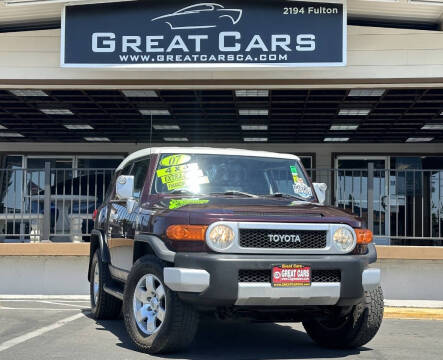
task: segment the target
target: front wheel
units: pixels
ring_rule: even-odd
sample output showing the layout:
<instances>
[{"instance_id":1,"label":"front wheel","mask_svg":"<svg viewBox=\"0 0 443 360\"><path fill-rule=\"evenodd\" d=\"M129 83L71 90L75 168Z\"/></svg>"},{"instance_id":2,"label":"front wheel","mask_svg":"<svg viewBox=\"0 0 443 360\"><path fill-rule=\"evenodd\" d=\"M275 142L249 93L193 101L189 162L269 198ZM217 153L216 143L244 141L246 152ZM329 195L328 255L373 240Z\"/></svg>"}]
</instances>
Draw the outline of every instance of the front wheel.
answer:
<instances>
[{"instance_id":1,"label":"front wheel","mask_svg":"<svg viewBox=\"0 0 443 360\"><path fill-rule=\"evenodd\" d=\"M352 312L344 317L336 317L328 319L312 319L304 321L303 325L308 335L319 345L331 348L357 348L364 345L374 338L380 327L382 322L384 309L383 298L383 293L380 286L372 290L365 292L365 297L363 302L355 306Z\"/></svg>"},{"instance_id":2,"label":"front wheel","mask_svg":"<svg viewBox=\"0 0 443 360\"><path fill-rule=\"evenodd\" d=\"M184 348L192 342L198 326L198 314L192 306L181 302L176 293L167 288L163 281L163 273L164 263L153 256L145 256L135 263L128 277L125 288L123 304L123 313L126 328L131 339L139 350L150 354L175 352Z\"/></svg>"}]
</instances>

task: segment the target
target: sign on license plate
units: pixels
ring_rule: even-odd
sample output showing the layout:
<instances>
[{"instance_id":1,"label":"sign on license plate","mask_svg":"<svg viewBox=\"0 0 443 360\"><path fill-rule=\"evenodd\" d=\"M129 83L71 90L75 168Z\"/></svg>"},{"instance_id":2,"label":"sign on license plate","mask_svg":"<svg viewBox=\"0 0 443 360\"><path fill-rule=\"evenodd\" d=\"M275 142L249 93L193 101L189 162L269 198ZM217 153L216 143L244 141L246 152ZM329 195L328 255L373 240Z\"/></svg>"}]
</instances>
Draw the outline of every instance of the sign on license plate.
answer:
<instances>
[{"instance_id":1,"label":"sign on license plate","mask_svg":"<svg viewBox=\"0 0 443 360\"><path fill-rule=\"evenodd\" d=\"M309 266L305 266L296 264L284 264L282 265L274 266L272 270L272 286L277 287L283 287L306 286L311 286L311 269Z\"/></svg>"}]
</instances>

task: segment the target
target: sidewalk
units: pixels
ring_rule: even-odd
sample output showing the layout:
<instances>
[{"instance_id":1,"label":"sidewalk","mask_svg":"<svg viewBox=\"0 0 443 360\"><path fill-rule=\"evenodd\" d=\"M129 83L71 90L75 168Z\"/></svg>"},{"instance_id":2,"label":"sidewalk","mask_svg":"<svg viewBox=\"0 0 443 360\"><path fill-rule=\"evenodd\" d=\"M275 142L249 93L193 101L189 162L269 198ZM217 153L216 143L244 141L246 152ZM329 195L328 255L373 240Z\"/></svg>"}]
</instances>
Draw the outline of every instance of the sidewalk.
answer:
<instances>
[{"instance_id":1,"label":"sidewalk","mask_svg":"<svg viewBox=\"0 0 443 360\"><path fill-rule=\"evenodd\" d=\"M443 301L421 300L385 300L384 318L403 319L418 319L439 320L443 320ZM15 300L54 300L89 301L89 295L0 295L0 301Z\"/></svg>"},{"instance_id":2,"label":"sidewalk","mask_svg":"<svg viewBox=\"0 0 443 360\"><path fill-rule=\"evenodd\" d=\"M416 319L439 320L443 320L443 301L419 300L385 300L384 318L403 319Z\"/></svg>"}]
</instances>

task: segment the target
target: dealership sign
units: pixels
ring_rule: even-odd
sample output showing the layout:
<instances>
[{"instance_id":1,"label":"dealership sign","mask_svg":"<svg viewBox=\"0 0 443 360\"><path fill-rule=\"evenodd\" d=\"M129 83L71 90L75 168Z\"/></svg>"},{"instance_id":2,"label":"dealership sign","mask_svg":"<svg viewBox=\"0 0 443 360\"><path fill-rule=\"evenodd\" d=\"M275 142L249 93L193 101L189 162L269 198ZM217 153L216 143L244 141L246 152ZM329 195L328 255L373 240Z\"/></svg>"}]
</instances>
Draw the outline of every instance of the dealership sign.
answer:
<instances>
[{"instance_id":1,"label":"dealership sign","mask_svg":"<svg viewBox=\"0 0 443 360\"><path fill-rule=\"evenodd\" d=\"M102 4L70 5L65 7L62 20L62 39L61 60L62 66L81 67L126 67L239 66L275 65L282 66L335 66L346 65L346 11L344 2L308 2L281 0L227 1L221 0L216 3L177 1L164 1L152 0Z\"/></svg>"}]
</instances>

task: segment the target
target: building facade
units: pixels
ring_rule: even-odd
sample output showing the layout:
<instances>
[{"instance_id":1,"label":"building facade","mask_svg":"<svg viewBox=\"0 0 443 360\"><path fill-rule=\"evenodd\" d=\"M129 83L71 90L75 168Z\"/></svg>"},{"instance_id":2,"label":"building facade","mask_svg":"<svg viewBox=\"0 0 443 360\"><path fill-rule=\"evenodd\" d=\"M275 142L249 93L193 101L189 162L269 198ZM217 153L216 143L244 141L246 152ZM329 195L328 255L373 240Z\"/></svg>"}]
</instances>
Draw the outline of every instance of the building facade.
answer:
<instances>
[{"instance_id":1,"label":"building facade","mask_svg":"<svg viewBox=\"0 0 443 360\"><path fill-rule=\"evenodd\" d=\"M321 52L306 63L284 64L257 63L244 66L227 63L183 65L174 61L166 66L106 64L107 58L89 66L69 66L70 59L76 59L77 44L70 42L69 32L82 32L75 21L62 30L62 14L65 4L53 1L29 1L19 5L16 0L0 1L0 134L2 210L0 216L3 241L39 241L48 237L54 241L87 240L93 210L100 202L113 169L124 156L137 149L174 143L186 146L220 146L294 153L300 156L315 181L328 183L328 202L355 212L367 220L379 243L439 245L443 237L443 34L443 3L437 1L383 2L349 0L343 4L345 26L332 37L331 54L343 36L342 51L344 58L333 64L326 63ZM182 24L156 28L155 36L181 36L182 40L171 40L162 45L160 40L137 37L135 30L127 31L127 39L112 45L110 34L119 32L112 23L102 27L103 37L84 53L85 59L115 45L129 56L148 49L170 48L184 55L191 50ZM250 39L240 46L267 50L309 46L306 36L291 44L283 31L254 39L252 27ZM233 8L231 1L212 11L238 10L243 4L242 20L229 13L233 25L240 26L255 5L245 2ZM304 35L323 34L328 13L313 18L316 28L302 29ZM294 20L303 6L321 9L322 3L291 2L288 13ZM152 9L174 17L189 4L174 1L175 13L157 4ZM238 40L235 29L228 28L229 36L223 44L233 52ZM195 51L205 49L204 36L191 41ZM48 213L52 219L46 229L42 221ZM257 5L258 20L266 21L266 17ZM101 7L107 3L96 5L97 16L102 16ZM76 21L83 21L80 11Z\"/></svg>"}]
</instances>

